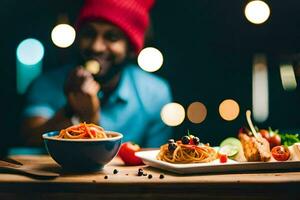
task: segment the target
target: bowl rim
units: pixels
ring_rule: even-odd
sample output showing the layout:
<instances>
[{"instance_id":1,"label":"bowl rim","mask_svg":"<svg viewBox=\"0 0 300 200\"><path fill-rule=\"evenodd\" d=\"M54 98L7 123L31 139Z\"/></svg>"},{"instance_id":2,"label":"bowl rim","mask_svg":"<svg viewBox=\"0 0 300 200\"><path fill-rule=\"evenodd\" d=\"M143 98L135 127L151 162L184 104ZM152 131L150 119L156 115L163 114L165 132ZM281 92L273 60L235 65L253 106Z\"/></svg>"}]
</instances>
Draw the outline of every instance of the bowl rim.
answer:
<instances>
[{"instance_id":1,"label":"bowl rim","mask_svg":"<svg viewBox=\"0 0 300 200\"><path fill-rule=\"evenodd\" d=\"M90 142L107 141L113 141L118 140L123 138L123 134L119 133L120 132L110 131L105 131L105 133L110 134L117 134L117 136L115 137L107 138L91 139L72 139L58 138L51 136L47 136L51 133L56 132L60 132L58 131L49 131L51 132L44 133L42 136L43 139L46 140L62 141L71 142Z\"/></svg>"}]
</instances>

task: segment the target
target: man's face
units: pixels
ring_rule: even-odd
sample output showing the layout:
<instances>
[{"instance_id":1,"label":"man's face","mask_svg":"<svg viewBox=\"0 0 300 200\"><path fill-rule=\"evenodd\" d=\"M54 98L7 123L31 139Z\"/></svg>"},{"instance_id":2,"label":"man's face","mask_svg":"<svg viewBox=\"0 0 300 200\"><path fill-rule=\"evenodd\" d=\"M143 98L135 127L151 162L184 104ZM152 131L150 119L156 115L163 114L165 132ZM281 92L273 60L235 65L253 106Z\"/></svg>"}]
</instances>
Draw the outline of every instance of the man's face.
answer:
<instances>
[{"instance_id":1,"label":"man's face","mask_svg":"<svg viewBox=\"0 0 300 200\"><path fill-rule=\"evenodd\" d=\"M123 63L127 58L129 45L126 37L122 31L117 27L109 23L101 21L91 21L83 24L79 33L79 38L78 42L79 48L80 53L84 61L92 59L97 60L100 64L101 70L96 76L102 79L111 79L121 69L114 69L121 67L119 65Z\"/></svg>"}]
</instances>

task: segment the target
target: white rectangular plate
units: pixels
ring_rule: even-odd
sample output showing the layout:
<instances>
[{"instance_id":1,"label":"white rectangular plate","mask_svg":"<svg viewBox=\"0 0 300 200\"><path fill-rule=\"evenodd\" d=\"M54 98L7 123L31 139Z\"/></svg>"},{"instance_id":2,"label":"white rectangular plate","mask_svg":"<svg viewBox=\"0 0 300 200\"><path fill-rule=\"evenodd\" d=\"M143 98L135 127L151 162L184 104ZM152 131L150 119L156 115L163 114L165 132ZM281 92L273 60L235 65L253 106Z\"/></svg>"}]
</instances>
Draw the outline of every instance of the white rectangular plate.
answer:
<instances>
[{"instance_id":1,"label":"white rectangular plate","mask_svg":"<svg viewBox=\"0 0 300 200\"><path fill-rule=\"evenodd\" d=\"M300 169L300 161L294 161L276 162L278 161L270 162L245 162L241 163L233 160L228 159L227 163L220 163L219 159L212 162L206 163L202 163L180 164L174 164L163 161L157 160L156 157L159 151L160 150L153 150L149 151L142 151L135 153L136 156L142 159L144 163L150 166L180 174L206 173L221 172L230 172L247 171L270 170L281 170L286 169L290 170L295 169Z\"/></svg>"}]
</instances>

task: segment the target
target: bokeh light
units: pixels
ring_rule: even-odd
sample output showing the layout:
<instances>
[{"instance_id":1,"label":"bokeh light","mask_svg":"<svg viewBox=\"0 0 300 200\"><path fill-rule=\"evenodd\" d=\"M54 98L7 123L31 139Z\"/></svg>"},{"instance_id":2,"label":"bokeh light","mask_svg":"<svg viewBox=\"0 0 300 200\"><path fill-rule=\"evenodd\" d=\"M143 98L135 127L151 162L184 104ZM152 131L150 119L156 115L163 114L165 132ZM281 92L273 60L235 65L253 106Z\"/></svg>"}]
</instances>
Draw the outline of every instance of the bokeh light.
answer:
<instances>
[{"instance_id":1,"label":"bokeh light","mask_svg":"<svg viewBox=\"0 0 300 200\"><path fill-rule=\"evenodd\" d=\"M252 82L252 105L253 117L255 121L259 122L263 122L268 118L269 112L269 81L268 74L267 57L263 54L255 54L253 59Z\"/></svg>"},{"instance_id":2,"label":"bokeh light","mask_svg":"<svg viewBox=\"0 0 300 200\"><path fill-rule=\"evenodd\" d=\"M297 83L295 74L294 69L292 64L281 64L280 67L280 74L282 83L284 90L289 91L295 90L297 87Z\"/></svg>"},{"instance_id":3,"label":"bokeh light","mask_svg":"<svg viewBox=\"0 0 300 200\"><path fill-rule=\"evenodd\" d=\"M189 120L193 123L197 123L196 124L200 123L204 121L207 115L207 110L204 104L200 102L194 102L190 104L187 110L187 116Z\"/></svg>"},{"instance_id":4,"label":"bokeh light","mask_svg":"<svg viewBox=\"0 0 300 200\"><path fill-rule=\"evenodd\" d=\"M236 119L239 114L240 110L238 103L232 99L225 99L219 106L219 113L222 118L227 121L231 121L235 119Z\"/></svg>"},{"instance_id":5,"label":"bokeh light","mask_svg":"<svg viewBox=\"0 0 300 200\"><path fill-rule=\"evenodd\" d=\"M54 44L59 47L64 48L68 47L72 45L75 39L76 35L76 33L73 27L67 24L58 24L60 25L55 26L52 31L51 33L51 37Z\"/></svg>"},{"instance_id":6,"label":"bokeh light","mask_svg":"<svg viewBox=\"0 0 300 200\"><path fill-rule=\"evenodd\" d=\"M183 106L177 103L173 103L175 102L167 104L162 108L161 112L161 116L162 120L166 125L171 126L177 126L181 124L184 120L185 116L185 111Z\"/></svg>"},{"instance_id":7,"label":"bokeh light","mask_svg":"<svg viewBox=\"0 0 300 200\"><path fill-rule=\"evenodd\" d=\"M18 46L16 52L18 61L23 64L28 65L34 65L40 62L42 59L44 55L44 48L41 42L37 40L32 38L30 38L23 40Z\"/></svg>"},{"instance_id":8,"label":"bokeh light","mask_svg":"<svg viewBox=\"0 0 300 200\"><path fill-rule=\"evenodd\" d=\"M98 61L94 60L88 60L85 64L85 66L86 70L93 74L95 74L99 73L100 69L100 63Z\"/></svg>"},{"instance_id":9,"label":"bokeh light","mask_svg":"<svg viewBox=\"0 0 300 200\"><path fill-rule=\"evenodd\" d=\"M144 70L150 72L154 72L161 68L161 67L163 63L163 56L161 52L157 49L152 47L147 47L140 52L138 56L138 65Z\"/></svg>"},{"instance_id":10,"label":"bokeh light","mask_svg":"<svg viewBox=\"0 0 300 200\"><path fill-rule=\"evenodd\" d=\"M245 15L246 17L251 23L258 24L264 23L269 17L270 15L270 9L268 5L264 2L259 0L255 0L248 3L245 8Z\"/></svg>"}]
</instances>

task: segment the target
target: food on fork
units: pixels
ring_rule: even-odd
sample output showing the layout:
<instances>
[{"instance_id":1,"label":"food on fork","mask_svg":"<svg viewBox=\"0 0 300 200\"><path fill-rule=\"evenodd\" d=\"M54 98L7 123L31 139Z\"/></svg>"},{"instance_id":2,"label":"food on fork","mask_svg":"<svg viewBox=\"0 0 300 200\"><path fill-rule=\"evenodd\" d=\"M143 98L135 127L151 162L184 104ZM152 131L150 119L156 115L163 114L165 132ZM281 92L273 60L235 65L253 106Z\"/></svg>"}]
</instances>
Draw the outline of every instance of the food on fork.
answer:
<instances>
[{"instance_id":1,"label":"food on fork","mask_svg":"<svg viewBox=\"0 0 300 200\"><path fill-rule=\"evenodd\" d=\"M100 63L96 60L92 59L93 60L88 60L84 65L85 69L91 73L94 74L98 74L100 72L101 68L101 67Z\"/></svg>"}]
</instances>

